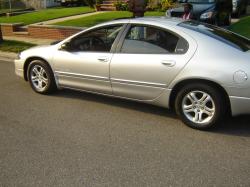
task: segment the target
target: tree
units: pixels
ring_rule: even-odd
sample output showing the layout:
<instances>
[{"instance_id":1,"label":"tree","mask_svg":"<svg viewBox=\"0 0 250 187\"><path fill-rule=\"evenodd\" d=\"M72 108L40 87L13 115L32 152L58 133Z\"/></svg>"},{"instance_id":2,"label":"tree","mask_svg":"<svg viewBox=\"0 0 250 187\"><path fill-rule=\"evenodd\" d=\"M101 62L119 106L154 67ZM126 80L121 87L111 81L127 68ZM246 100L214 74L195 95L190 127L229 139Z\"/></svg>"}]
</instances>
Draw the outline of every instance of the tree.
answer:
<instances>
[{"instance_id":1,"label":"tree","mask_svg":"<svg viewBox=\"0 0 250 187\"><path fill-rule=\"evenodd\" d=\"M1 23L0 25L0 42L1 44L3 40L1 28Z\"/></svg>"}]
</instances>

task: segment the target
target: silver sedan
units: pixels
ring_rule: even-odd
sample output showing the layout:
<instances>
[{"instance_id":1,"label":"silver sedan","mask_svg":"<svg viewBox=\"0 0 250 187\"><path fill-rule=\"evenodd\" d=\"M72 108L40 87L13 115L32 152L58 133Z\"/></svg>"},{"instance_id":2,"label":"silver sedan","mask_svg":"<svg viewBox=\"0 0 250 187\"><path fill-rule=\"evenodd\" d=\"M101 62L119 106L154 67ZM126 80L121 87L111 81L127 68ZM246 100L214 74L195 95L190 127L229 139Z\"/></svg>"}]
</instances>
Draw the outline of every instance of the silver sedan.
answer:
<instances>
[{"instance_id":1,"label":"silver sedan","mask_svg":"<svg viewBox=\"0 0 250 187\"><path fill-rule=\"evenodd\" d=\"M227 114L237 115L250 113L250 82L249 78L250 72L250 40L231 32L209 25L192 21L183 21L179 19L155 18L129 19L117 20L98 25L83 31L56 44L32 48L21 53L15 63L16 74L29 82L34 91L43 94L47 94L59 89L66 88L84 91L143 102L175 110L185 124L195 129L205 129L216 126Z\"/></svg>"}]
</instances>

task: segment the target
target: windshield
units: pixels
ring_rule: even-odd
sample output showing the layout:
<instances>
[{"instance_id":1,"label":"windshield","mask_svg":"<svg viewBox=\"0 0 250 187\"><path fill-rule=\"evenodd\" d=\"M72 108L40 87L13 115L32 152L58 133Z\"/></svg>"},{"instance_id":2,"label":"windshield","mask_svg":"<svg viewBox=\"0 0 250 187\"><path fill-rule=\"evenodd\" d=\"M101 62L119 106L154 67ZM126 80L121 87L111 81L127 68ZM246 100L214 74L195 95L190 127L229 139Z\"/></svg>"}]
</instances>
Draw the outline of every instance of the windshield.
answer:
<instances>
[{"instance_id":1,"label":"windshield","mask_svg":"<svg viewBox=\"0 0 250 187\"><path fill-rule=\"evenodd\" d=\"M218 40L231 46L245 52L250 50L250 40L244 37L229 31L212 25L207 24L194 21L186 21L179 24L178 25L185 28L201 33Z\"/></svg>"},{"instance_id":2,"label":"windshield","mask_svg":"<svg viewBox=\"0 0 250 187\"><path fill-rule=\"evenodd\" d=\"M188 2L189 3L193 3L196 4L194 3L200 4L204 4L213 3L216 1L214 0L179 0L179 2L184 3Z\"/></svg>"}]
</instances>

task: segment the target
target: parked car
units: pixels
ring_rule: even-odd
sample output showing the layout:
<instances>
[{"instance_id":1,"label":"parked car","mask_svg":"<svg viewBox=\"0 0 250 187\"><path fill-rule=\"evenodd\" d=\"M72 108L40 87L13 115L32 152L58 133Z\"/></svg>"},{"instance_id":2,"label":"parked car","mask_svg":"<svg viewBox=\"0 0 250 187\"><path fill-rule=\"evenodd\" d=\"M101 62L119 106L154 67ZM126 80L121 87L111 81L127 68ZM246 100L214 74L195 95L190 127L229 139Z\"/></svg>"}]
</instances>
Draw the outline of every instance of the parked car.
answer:
<instances>
[{"instance_id":1,"label":"parked car","mask_svg":"<svg viewBox=\"0 0 250 187\"><path fill-rule=\"evenodd\" d=\"M233 115L250 114L250 65L249 61L250 55L250 41L247 39L229 31L210 25L193 21L185 21L181 19L153 18L128 19L116 20L95 26L70 37L54 45L31 48L21 53L15 63L16 74L28 81L35 92L42 94L48 94L57 89L67 88L137 101L174 109L186 125L193 128L204 129L215 126L229 111Z\"/></svg>"},{"instance_id":2,"label":"parked car","mask_svg":"<svg viewBox=\"0 0 250 187\"><path fill-rule=\"evenodd\" d=\"M71 5L69 6L78 5L79 6L83 4L84 1L80 0L55 0L61 4L61 6L68 6Z\"/></svg>"},{"instance_id":3,"label":"parked car","mask_svg":"<svg viewBox=\"0 0 250 187\"><path fill-rule=\"evenodd\" d=\"M233 0L233 16L238 17L239 17L243 14L246 14L248 2L248 0Z\"/></svg>"},{"instance_id":4,"label":"parked car","mask_svg":"<svg viewBox=\"0 0 250 187\"><path fill-rule=\"evenodd\" d=\"M224 26L222 25L230 25L231 23L232 5L232 1L230 0L178 0L181 6L183 3L189 3L193 6L192 15L193 13L192 19L194 19L198 21L205 22L211 24ZM182 6L170 10L166 12L167 15L173 17L180 17L184 14L184 10L183 6Z\"/></svg>"}]
</instances>

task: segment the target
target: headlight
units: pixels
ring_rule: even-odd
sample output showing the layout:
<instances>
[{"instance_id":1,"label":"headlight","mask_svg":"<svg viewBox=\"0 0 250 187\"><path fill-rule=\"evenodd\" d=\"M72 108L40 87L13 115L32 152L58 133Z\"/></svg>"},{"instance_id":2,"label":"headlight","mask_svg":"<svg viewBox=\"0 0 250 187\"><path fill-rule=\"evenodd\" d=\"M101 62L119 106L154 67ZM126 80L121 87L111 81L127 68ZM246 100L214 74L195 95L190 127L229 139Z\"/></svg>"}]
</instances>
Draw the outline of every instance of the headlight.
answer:
<instances>
[{"instance_id":1,"label":"headlight","mask_svg":"<svg viewBox=\"0 0 250 187\"><path fill-rule=\"evenodd\" d=\"M203 13L200 17L200 19L207 19L212 17L213 16L213 12L205 12L207 13Z\"/></svg>"}]
</instances>

